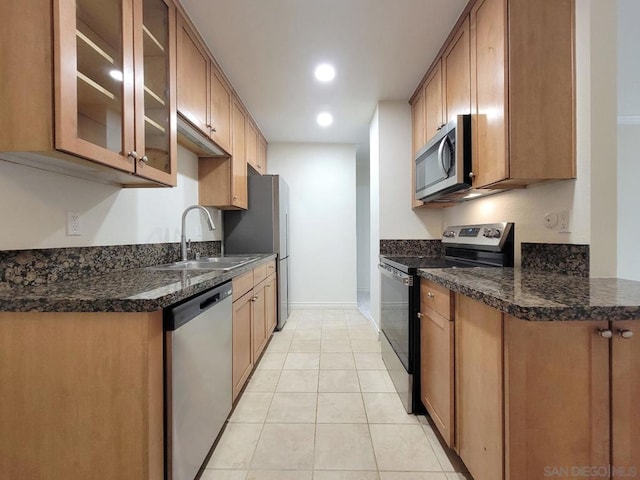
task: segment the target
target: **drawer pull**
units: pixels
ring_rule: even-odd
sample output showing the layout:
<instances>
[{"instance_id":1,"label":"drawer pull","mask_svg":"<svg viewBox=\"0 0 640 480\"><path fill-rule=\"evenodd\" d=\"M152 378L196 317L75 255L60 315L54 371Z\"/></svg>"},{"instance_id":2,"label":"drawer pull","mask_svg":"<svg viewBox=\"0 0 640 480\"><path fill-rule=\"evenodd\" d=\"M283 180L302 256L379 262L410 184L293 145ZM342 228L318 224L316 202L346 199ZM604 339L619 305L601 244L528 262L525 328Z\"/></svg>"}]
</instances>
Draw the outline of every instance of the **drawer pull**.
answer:
<instances>
[{"instance_id":1,"label":"drawer pull","mask_svg":"<svg viewBox=\"0 0 640 480\"><path fill-rule=\"evenodd\" d=\"M613 334L611 330L607 329L600 329L596 332L602 337L608 339L612 338Z\"/></svg>"},{"instance_id":2,"label":"drawer pull","mask_svg":"<svg viewBox=\"0 0 640 480\"><path fill-rule=\"evenodd\" d=\"M432 299L436 297L435 296L432 292L427 292L427 297Z\"/></svg>"},{"instance_id":3,"label":"drawer pull","mask_svg":"<svg viewBox=\"0 0 640 480\"><path fill-rule=\"evenodd\" d=\"M634 334L632 330L624 329L618 329L618 334L621 338L626 339L632 339Z\"/></svg>"}]
</instances>

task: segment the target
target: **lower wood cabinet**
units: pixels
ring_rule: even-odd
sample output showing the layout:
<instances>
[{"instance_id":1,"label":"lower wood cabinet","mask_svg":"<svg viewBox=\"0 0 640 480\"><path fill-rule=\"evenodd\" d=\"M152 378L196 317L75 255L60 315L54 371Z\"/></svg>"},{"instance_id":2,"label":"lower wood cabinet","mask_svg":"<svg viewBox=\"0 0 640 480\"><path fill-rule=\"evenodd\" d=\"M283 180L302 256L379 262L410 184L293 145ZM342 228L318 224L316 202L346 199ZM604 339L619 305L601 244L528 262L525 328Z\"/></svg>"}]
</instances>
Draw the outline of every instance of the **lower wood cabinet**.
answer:
<instances>
[{"instance_id":1,"label":"lower wood cabinet","mask_svg":"<svg viewBox=\"0 0 640 480\"><path fill-rule=\"evenodd\" d=\"M253 294L251 290L245 294L236 300L234 292L233 313L232 342L232 349L233 353L232 362L233 397L234 402L249 376L253 368L252 327L252 302Z\"/></svg>"},{"instance_id":2,"label":"lower wood cabinet","mask_svg":"<svg viewBox=\"0 0 640 480\"><path fill-rule=\"evenodd\" d=\"M456 397L456 416L457 420L456 443L456 450L475 480L499 480L503 478L504 449L503 434L503 348L502 337L503 317L501 312L469 298L458 294L455 299Z\"/></svg>"},{"instance_id":3,"label":"lower wood cabinet","mask_svg":"<svg viewBox=\"0 0 640 480\"><path fill-rule=\"evenodd\" d=\"M0 410L0 479L82 480L96 478L127 480L156 480L164 478L163 391L163 334L162 311L146 313L84 313L0 312L0 396L2 403Z\"/></svg>"},{"instance_id":4,"label":"lower wood cabinet","mask_svg":"<svg viewBox=\"0 0 640 480\"><path fill-rule=\"evenodd\" d=\"M571 470L586 466L606 467L610 462L609 403L609 341L597 334L598 330L608 330L608 321L542 322L525 321L505 315L505 476L509 479L535 480L547 477L568 467L570 475L563 478L579 477ZM596 474L586 478L599 478Z\"/></svg>"},{"instance_id":5,"label":"lower wood cabinet","mask_svg":"<svg viewBox=\"0 0 640 480\"><path fill-rule=\"evenodd\" d=\"M450 291L425 279L421 279L420 338L420 364L421 400L438 430L449 447L454 448L454 422L455 418L454 397L454 326L452 312L450 305L453 297Z\"/></svg>"},{"instance_id":6,"label":"lower wood cabinet","mask_svg":"<svg viewBox=\"0 0 640 480\"><path fill-rule=\"evenodd\" d=\"M258 359L262 353L275 327L276 321L275 313L277 292L276 288L275 273L267 276L267 272L275 269L275 259L259 265L248 272L233 279L233 391L233 400L236 400Z\"/></svg>"},{"instance_id":7,"label":"lower wood cabinet","mask_svg":"<svg viewBox=\"0 0 640 480\"><path fill-rule=\"evenodd\" d=\"M640 320L612 322L612 348L611 363L612 403L611 407L612 417L612 464L614 468L612 479L617 480L628 479L634 471L636 476L640 476L640 409L637 403L640 398ZM623 334L629 337L629 332L634 335L629 338L623 338Z\"/></svg>"},{"instance_id":8,"label":"lower wood cabinet","mask_svg":"<svg viewBox=\"0 0 640 480\"><path fill-rule=\"evenodd\" d=\"M275 329L277 322L277 285L276 276L275 273L268 276L265 282L265 321L268 335L270 335ZM275 271L275 261L273 266Z\"/></svg>"},{"instance_id":9,"label":"lower wood cabinet","mask_svg":"<svg viewBox=\"0 0 640 480\"><path fill-rule=\"evenodd\" d=\"M455 299L456 450L475 480L538 480L542 478L609 478L618 480L640 475L640 411L635 403L640 396L640 347L636 335L640 335L640 321L526 321L507 315L458 293ZM427 338L433 329L424 317ZM429 344L433 350L432 357L442 347Z\"/></svg>"}]
</instances>

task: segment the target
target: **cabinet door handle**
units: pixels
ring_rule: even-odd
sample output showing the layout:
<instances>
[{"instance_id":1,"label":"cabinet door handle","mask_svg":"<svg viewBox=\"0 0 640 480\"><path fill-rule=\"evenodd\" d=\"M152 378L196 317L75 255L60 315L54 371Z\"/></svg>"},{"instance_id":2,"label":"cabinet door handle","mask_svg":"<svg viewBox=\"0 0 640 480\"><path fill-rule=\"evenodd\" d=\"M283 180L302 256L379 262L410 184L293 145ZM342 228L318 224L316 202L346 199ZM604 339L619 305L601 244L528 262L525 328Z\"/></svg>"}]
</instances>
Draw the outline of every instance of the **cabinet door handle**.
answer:
<instances>
[{"instance_id":1,"label":"cabinet door handle","mask_svg":"<svg viewBox=\"0 0 640 480\"><path fill-rule=\"evenodd\" d=\"M259 297L257 296L253 296L255 297L252 297L251 301L254 302L256 302L257 301Z\"/></svg>"},{"instance_id":2,"label":"cabinet door handle","mask_svg":"<svg viewBox=\"0 0 640 480\"><path fill-rule=\"evenodd\" d=\"M145 155L143 156L138 160L143 164L147 164L149 160L147 156Z\"/></svg>"},{"instance_id":3,"label":"cabinet door handle","mask_svg":"<svg viewBox=\"0 0 640 480\"><path fill-rule=\"evenodd\" d=\"M634 334L632 330L624 329L617 329L619 330L617 332L619 336L624 339L632 339Z\"/></svg>"},{"instance_id":4,"label":"cabinet door handle","mask_svg":"<svg viewBox=\"0 0 640 480\"><path fill-rule=\"evenodd\" d=\"M217 129L215 127L211 126L212 133L213 132L217 132Z\"/></svg>"},{"instance_id":5,"label":"cabinet door handle","mask_svg":"<svg viewBox=\"0 0 640 480\"><path fill-rule=\"evenodd\" d=\"M600 329L596 332L602 337L608 339L612 338L613 334L611 330L607 329Z\"/></svg>"},{"instance_id":6,"label":"cabinet door handle","mask_svg":"<svg viewBox=\"0 0 640 480\"><path fill-rule=\"evenodd\" d=\"M127 156L132 159L135 160L138 158L138 155L136 151L130 151Z\"/></svg>"},{"instance_id":7,"label":"cabinet door handle","mask_svg":"<svg viewBox=\"0 0 640 480\"><path fill-rule=\"evenodd\" d=\"M421 312L418 312L417 314L417 318L420 318L418 319L422 318L422 316Z\"/></svg>"},{"instance_id":8,"label":"cabinet door handle","mask_svg":"<svg viewBox=\"0 0 640 480\"><path fill-rule=\"evenodd\" d=\"M469 175L468 175L471 180L473 181L473 180L476 176L477 175L473 172L469 172Z\"/></svg>"},{"instance_id":9,"label":"cabinet door handle","mask_svg":"<svg viewBox=\"0 0 640 480\"><path fill-rule=\"evenodd\" d=\"M432 299L433 298L436 296L431 292L427 292L427 297Z\"/></svg>"}]
</instances>

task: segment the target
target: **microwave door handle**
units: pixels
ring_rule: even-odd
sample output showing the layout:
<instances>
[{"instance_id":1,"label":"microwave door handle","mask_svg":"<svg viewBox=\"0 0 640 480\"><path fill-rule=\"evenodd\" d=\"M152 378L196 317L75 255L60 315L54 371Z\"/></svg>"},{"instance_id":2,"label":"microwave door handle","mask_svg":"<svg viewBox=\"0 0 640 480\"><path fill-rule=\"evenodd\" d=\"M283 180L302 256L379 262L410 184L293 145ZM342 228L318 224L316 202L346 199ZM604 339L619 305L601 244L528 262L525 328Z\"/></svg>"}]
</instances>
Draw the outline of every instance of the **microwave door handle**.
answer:
<instances>
[{"instance_id":1,"label":"microwave door handle","mask_svg":"<svg viewBox=\"0 0 640 480\"><path fill-rule=\"evenodd\" d=\"M438 160L441 168L446 179L448 177L451 166L445 167L444 162L444 158L443 154L445 145L451 143L449 139L448 135L442 139L438 151Z\"/></svg>"}]
</instances>

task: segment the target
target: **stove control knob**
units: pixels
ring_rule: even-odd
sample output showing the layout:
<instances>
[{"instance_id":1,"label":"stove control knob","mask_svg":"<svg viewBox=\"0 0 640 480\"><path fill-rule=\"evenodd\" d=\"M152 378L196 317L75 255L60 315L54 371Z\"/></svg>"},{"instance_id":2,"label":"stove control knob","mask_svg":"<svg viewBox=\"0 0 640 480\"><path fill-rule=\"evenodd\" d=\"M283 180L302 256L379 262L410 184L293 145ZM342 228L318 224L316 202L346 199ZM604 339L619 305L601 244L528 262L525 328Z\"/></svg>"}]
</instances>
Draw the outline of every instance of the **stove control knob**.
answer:
<instances>
[{"instance_id":1,"label":"stove control knob","mask_svg":"<svg viewBox=\"0 0 640 480\"><path fill-rule=\"evenodd\" d=\"M491 230L493 229L485 228L483 230L483 236L487 238L490 238L491 236Z\"/></svg>"},{"instance_id":2,"label":"stove control knob","mask_svg":"<svg viewBox=\"0 0 640 480\"><path fill-rule=\"evenodd\" d=\"M490 237L493 238L500 238L502 233L500 229L496 228L491 230Z\"/></svg>"},{"instance_id":3,"label":"stove control knob","mask_svg":"<svg viewBox=\"0 0 640 480\"><path fill-rule=\"evenodd\" d=\"M455 231L451 230L447 230L443 233L443 237L446 238L454 238L456 235Z\"/></svg>"}]
</instances>

